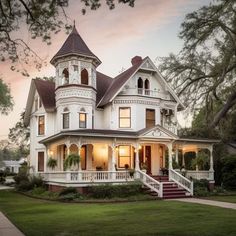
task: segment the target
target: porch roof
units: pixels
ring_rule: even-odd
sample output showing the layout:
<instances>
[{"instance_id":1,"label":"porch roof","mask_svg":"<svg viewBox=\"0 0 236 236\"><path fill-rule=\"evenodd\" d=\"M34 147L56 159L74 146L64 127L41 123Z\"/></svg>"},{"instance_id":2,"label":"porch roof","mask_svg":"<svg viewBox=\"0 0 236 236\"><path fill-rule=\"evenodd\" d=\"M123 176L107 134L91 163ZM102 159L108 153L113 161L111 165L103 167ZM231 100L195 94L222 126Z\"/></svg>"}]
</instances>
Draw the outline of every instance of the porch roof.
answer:
<instances>
[{"instance_id":1,"label":"porch roof","mask_svg":"<svg viewBox=\"0 0 236 236\"><path fill-rule=\"evenodd\" d=\"M183 144L187 143L185 144L190 143L200 143L213 144L221 142L221 140L217 139L200 138L195 137L187 138L189 137L180 137L179 139L174 142L176 143Z\"/></svg>"},{"instance_id":2,"label":"porch roof","mask_svg":"<svg viewBox=\"0 0 236 236\"><path fill-rule=\"evenodd\" d=\"M122 138L135 139L150 138L154 139L159 138L166 139L170 140L179 138L174 134L168 130L159 125L157 125L151 128L145 128L138 131L132 131L114 130L94 129L80 129L74 130L62 131L56 134L41 140L39 143L46 144L46 143L54 141L67 136L75 136L96 137L101 137ZM153 132L155 131L158 130L158 134L153 135L155 134ZM152 135L148 134L152 133Z\"/></svg>"}]
</instances>

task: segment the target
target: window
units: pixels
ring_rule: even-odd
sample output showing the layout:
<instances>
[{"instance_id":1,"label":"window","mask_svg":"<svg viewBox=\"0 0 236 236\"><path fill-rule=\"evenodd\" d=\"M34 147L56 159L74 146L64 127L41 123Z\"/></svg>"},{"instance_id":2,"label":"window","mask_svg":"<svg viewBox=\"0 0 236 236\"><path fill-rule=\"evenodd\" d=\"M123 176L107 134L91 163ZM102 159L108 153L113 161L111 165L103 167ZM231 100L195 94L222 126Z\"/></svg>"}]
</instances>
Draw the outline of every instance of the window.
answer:
<instances>
[{"instance_id":1,"label":"window","mask_svg":"<svg viewBox=\"0 0 236 236\"><path fill-rule=\"evenodd\" d=\"M63 113L63 129L68 129L69 127L69 113Z\"/></svg>"},{"instance_id":2,"label":"window","mask_svg":"<svg viewBox=\"0 0 236 236\"><path fill-rule=\"evenodd\" d=\"M123 108L119 108L119 127L122 128L131 128L131 108L127 107L121 107Z\"/></svg>"},{"instance_id":3,"label":"window","mask_svg":"<svg viewBox=\"0 0 236 236\"><path fill-rule=\"evenodd\" d=\"M63 84L68 84L69 82L69 72L67 68L65 68L62 73L63 79Z\"/></svg>"},{"instance_id":4,"label":"window","mask_svg":"<svg viewBox=\"0 0 236 236\"><path fill-rule=\"evenodd\" d=\"M88 85L88 71L85 69L84 68L81 72L81 84Z\"/></svg>"},{"instance_id":5,"label":"window","mask_svg":"<svg viewBox=\"0 0 236 236\"><path fill-rule=\"evenodd\" d=\"M130 169L131 165L131 147L127 145L121 145L123 146L119 146L118 151L118 167L121 168L125 168L127 164Z\"/></svg>"},{"instance_id":6,"label":"window","mask_svg":"<svg viewBox=\"0 0 236 236\"><path fill-rule=\"evenodd\" d=\"M139 77L138 82L138 94L142 94L143 92L143 81L141 77Z\"/></svg>"},{"instance_id":7,"label":"window","mask_svg":"<svg viewBox=\"0 0 236 236\"><path fill-rule=\"evenodd\" d=\"M79 128L86 128L86 113L79 113Z\"/></svg>"},{"instance_id":8,"label":"window","mask_svg":"<svg viewBox=\"0 0 236 236\"><path fill-rule=\"evenodd\" d=\"M45 117L43 116L39 116L38 119L38 135L44 135L45 133Z\"/></svg>"},{"instance_id":9,"label":"window","mask_svg":"<svg viewBox=\"0 0 236 236\"><path fill-rule=\"evenodd\" d=\"M155 110L151 109L146 109L146 128L149 128L155 126Z\"/></svg>"},{"instance_id":10,"label":"window","mask_svg":"<svg viewBox=\"0 0 236 236\"><path fill-rule=\"evenodd\" d=\"M38 152L38 172L43 172L44 170L44 152Z\"/></svg>"},{"instance_id":11,"label":"window","mask_svg":"<svg viewBox=\"0 0 236 236\"><path fill-rule=\"evenodd\" d=\"M150 83L148 79L146 79L145 82L145 95L150 95Z\"/></svg>"}]
</instances>

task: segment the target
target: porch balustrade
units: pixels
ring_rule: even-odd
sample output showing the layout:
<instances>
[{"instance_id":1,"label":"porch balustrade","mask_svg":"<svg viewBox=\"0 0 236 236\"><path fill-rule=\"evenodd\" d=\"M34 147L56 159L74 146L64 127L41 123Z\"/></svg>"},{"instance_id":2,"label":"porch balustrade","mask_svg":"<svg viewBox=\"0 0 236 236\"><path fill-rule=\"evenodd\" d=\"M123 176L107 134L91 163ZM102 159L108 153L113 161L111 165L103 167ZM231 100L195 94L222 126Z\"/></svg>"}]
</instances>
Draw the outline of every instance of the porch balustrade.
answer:
<instances>
[{"instance_id":1,"label":"porch balustrade","mask_svg":"<svg viewBox=\"0 0 236 236\"><path fill-rule=\"evenodd\" d=\"M53 172L41 173L41 175L44 179L45 181L49 182L80 183L100 183L105 182L103 183L110 182L118 182L133 181L134 177L130 175L129 171L63 171L57 171Z\"/></svg>"},{"instance_id":2,"label":"porch balustrade","mask_svg":"<svg viewBox=\"0 0 236 236\"><path fill-rule=\"evenodd\" d=\"M188 178L192 177L190 178L201 180L201 179L214 180L214 171L209 171L211 170L207 171L201 170L195 171L187 170L186 175L187 179Z\"/></svg>"}]
</instances>

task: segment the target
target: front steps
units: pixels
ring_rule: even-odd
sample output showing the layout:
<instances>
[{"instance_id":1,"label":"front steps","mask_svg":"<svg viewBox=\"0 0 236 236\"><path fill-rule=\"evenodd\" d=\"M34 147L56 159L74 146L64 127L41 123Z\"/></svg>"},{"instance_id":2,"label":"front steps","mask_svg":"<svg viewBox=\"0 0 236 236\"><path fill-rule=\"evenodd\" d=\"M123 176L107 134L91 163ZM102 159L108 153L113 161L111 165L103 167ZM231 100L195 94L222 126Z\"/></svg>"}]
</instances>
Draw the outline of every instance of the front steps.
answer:
<instances>
[{"instance_id":1,"label":"front steps","mask_svg":"<svg viewBox=\"0 0 236 236\"><path fill-rule=\"evenodd\" d=\"M169 180L168 176L150 176L156 180L163 183L163 199L169 199L180 198L184 198L191 197L190 193L188 192L184 189L180 187L174 182ZM157 193L153 191L148 188L145 188L145 192L153 196L159 197Z\"/></svg>"}]
</instances>

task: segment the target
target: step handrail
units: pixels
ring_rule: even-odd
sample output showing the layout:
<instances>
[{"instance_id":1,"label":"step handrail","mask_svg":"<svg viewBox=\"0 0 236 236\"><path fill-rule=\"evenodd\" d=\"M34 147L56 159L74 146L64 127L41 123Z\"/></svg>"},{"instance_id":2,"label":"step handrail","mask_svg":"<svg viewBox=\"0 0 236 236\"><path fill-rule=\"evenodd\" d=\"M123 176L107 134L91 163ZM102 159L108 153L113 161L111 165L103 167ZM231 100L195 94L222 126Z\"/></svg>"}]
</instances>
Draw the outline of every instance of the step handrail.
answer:
<instances>
[{"instance_id":1,"label":"step handrail","mask_svg":"<svg viewBox=\"0 0 236 236\"><path fill-rule=\"evenodd\" d=\"M143 184L158 194L158 197L162 198L163 196L163 183L156 180L147 174L142 171L138 170L136 170L136 174L140 175L139 176L139 178Z\"/></svg>"},{"instance_id":2,"label":"step handrail","mask_svg":"<svg viewBox=\"0 0 236 236\"><path fill-rule=\"evenodd\" d=\"M173 181L180 186L186 190L191 194L192 197L193 195L193 181L190 180L182 175L176 171L172 169L169 169L169 180L172 180Z\"/></svg>"}]
</instances>

